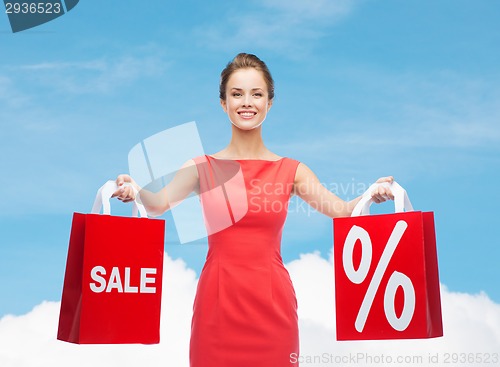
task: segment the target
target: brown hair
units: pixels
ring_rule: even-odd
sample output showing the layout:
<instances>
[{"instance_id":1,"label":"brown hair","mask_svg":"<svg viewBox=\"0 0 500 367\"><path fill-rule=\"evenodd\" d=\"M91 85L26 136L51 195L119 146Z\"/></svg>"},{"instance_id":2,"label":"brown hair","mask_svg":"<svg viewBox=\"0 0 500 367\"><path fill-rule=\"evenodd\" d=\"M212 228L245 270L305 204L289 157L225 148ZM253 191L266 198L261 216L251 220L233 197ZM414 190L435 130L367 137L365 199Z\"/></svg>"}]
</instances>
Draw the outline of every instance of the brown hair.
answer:
<instances>
[{"instance_id":1,"label":"brown hair","mask_svg":"<svg viewBox=\"0 0 500 367\"><path fill-rule=\"evenodd\" d=\"M226 91L227 83L231 75L236 71L240 69L253 68L257 70L262 72L263 76L268 88L268 94L271 101L274 97L274 82L270 72L266 64L256 56L252 54L242 53L238 53L233 60L226 65L225 69L221 72L221 76L219 90L219 95L221 100L226 100Z\"/></svg>"}]
</instances>

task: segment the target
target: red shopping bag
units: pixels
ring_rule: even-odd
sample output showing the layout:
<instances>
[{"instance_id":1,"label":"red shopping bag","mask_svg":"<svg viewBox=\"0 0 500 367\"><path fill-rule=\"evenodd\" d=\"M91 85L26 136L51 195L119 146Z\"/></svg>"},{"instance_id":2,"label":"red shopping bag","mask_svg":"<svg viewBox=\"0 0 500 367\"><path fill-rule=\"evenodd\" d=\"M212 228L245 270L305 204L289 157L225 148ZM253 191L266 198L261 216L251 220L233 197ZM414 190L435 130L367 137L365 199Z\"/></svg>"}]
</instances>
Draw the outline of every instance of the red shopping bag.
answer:
<instances>
[{"instance_id":1,"label":"red shopping bag","mask_svg":"<svg viewBox=\"0 0 500 367\"><path fill-rule=\"evenodd\" d=\"M414 211L404 189L395 182L390 187L395 196L396 214L367 215L373 187L368 190L354 210L351 217L334 219L334 252L337 340L365 340L431 338L443 335L434 217L432 212Z\"/></svg>"},{"instance_id":2,"label":"red shopping bag","mask_svg":"<svg viewBox=\"0 0 500 367\"><path fill-rule=\"evenodd\" d=\"M134 203L134 208L139 207L142 218L112 216L108 215L74 213L71 231L58 328L58 340L81 344L113 344L132 343L153 344L159 342L159 326L160 320L164 242L164 220L148 219L144 209L141 205ZM109 198L116 188L113 181L110 181L99 190L92 212L99 212L102 199L105 213L109 214Z\"/></svg>"}]
</instances>

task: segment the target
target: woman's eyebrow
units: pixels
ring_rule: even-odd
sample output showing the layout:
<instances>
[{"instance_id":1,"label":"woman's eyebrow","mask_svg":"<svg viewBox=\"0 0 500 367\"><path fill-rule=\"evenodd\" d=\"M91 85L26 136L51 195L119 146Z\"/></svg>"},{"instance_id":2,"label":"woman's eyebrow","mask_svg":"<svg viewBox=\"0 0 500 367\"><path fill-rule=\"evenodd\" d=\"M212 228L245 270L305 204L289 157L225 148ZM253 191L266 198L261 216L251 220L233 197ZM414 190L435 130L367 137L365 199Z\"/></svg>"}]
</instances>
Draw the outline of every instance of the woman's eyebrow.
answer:
<instances>
[{"instance_id":1,"label":"woman's eyebrow","mask_svg":"<svg viewBox=\"0 0 500 367\"><path fill-rule=\"evenodd\" d=\"M244 90L243 88L233 87L232 86L231 90L241 91ZM253 91L257 91L259 90L261 91L265 89L258 87L250 89Z\"/></svg>"}]
</instances>

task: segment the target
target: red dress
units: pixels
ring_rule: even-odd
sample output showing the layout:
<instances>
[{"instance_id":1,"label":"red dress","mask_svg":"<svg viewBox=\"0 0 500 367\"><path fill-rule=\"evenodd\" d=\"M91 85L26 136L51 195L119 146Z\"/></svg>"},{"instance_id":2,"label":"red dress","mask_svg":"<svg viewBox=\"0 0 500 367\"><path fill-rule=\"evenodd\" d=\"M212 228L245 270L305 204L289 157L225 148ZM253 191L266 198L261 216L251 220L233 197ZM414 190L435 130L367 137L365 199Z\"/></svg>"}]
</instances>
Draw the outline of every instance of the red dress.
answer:
<instances>
[{"instance_id":1,"label":"red dress","mask_svg":"<svg viewBox=\"0 0 500 367\"><path fill-rule=\"evenodd\" d=\"M296 297L290 277L282 262L280 249L282 233L298 161L286 157L276 161L256 160L226 160L203 156L195 159L199 176L201 201L207 227L209 247L205 264L201 273L194 303L190 347L190 367L273 367L298 366L291 363L291 355L298 356L299 348L297 305Z\"/></svg>"}]
</instances>

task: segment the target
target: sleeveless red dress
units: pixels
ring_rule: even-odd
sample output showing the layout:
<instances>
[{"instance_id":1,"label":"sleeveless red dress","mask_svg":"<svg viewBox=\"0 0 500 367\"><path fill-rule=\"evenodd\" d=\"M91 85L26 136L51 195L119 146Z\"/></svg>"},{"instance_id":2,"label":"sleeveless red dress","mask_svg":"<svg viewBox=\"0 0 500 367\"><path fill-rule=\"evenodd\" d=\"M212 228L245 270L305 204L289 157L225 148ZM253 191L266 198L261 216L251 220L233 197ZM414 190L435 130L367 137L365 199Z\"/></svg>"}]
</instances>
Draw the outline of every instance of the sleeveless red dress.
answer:
<instances>
[{"instance_id":1,"label":"sleeveless red dress","mask_svg":"<svg viewBox=\"0 0 500 367\"><path fill-rule=\"evenodd\" d=\"M206 261L201 273L194 303L190 347L190 367L273 367L298 366L291 363L291 355L297 357L299 352L297 305L295 293L290 277L282 262L280 249L282 233L298 161L286 157L277 161L255 160L226 160L203 156L195 159L199 176L201 201L207 229L209 246Z\"/></svg>"}]
</instances>

